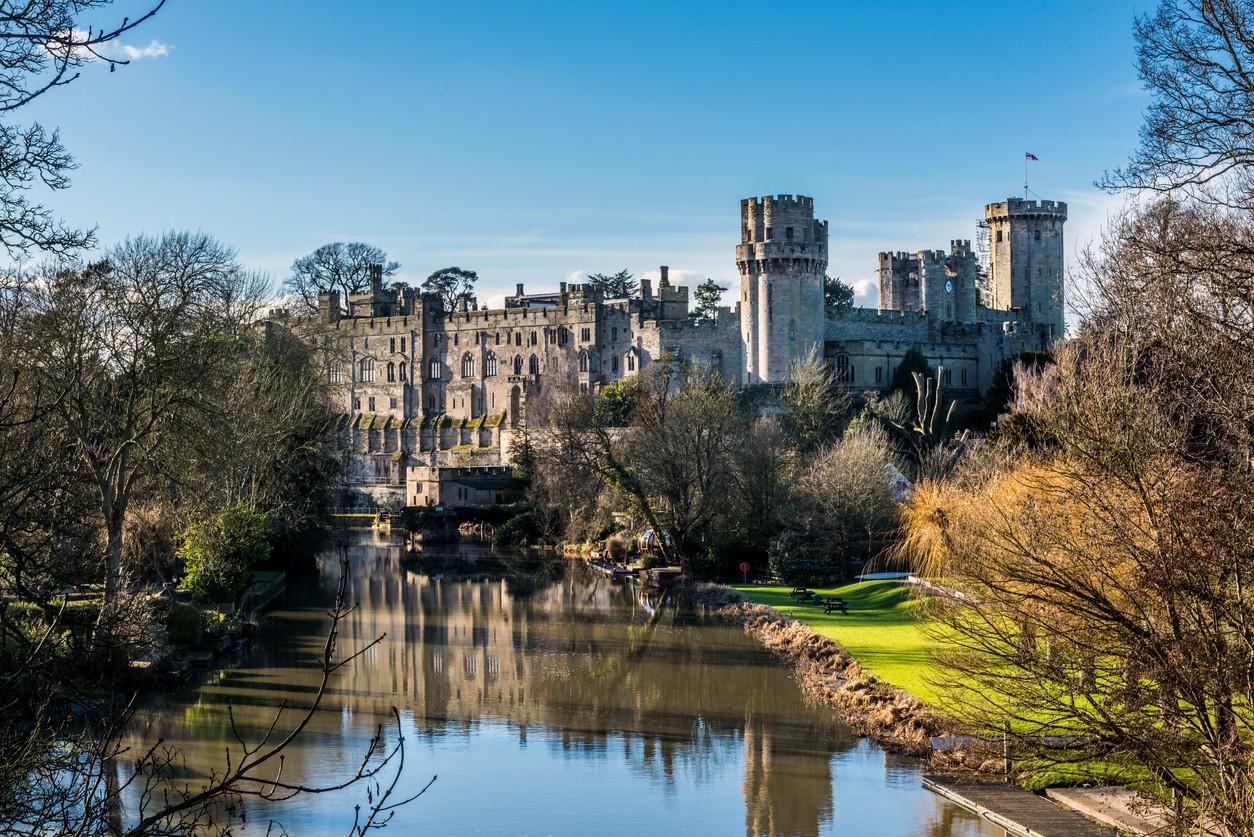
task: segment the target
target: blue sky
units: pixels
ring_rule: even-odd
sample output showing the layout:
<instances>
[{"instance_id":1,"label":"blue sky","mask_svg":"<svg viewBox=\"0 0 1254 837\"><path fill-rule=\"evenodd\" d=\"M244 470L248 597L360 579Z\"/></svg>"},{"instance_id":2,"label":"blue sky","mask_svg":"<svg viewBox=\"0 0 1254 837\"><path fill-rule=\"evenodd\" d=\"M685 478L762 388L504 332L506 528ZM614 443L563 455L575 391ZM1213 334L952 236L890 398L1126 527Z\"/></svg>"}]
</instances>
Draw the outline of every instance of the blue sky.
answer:
<instances>
[{"instance_id":1,"label":"blue sky","mask_svg":"<svg viewBox=\"0 0 1254 837\"><path fill-rule=\"evenodd\" d=\"M98 224L101 242L172 228L204 229L239 250L242 260L281 281L293 259L330 240L366 240L385 248L412 282L451 263L479 271L483 300L494 301L519 281L538 291L581 271L649 270L666 263L683 278L710 276L734 285L739 199L766 193L807 193L831 225L831 273L851 282L870 281L878 250L946 247L951 238L971 238L984 203L1021 192L1024 150L1041 157L1031 170L1033 192L1072 203L1068 250L1092 237L1116 202L1091 183L1130 154L1146 101L1135 76L1132 17L1153 8L1149 0L1085 2L644 3L640 4L333 2L327 0L169 0L167 8L125 42L150 54L113 73L88 66L83 79L18 113L57 126L80 164L71 191L54 196L52 206L72 224Z\"/></svg>"}]
</instances>

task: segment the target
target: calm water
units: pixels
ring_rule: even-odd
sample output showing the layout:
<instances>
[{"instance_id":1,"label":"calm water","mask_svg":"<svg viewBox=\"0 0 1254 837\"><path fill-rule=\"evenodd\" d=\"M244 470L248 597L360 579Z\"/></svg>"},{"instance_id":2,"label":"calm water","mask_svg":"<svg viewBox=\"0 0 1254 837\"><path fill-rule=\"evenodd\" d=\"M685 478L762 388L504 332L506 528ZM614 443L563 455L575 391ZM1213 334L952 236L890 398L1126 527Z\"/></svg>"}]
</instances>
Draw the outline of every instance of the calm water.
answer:
<instances>
[{"instance_id":1,"label":"calm water","mask_svg":"<svg viewBox=\"0 0 1254 837\"><path fill-rule=\"evenodd\" d=\"M785 669L740 631L649 598L640 589L564 565L532 573L489 574L476 580L405 563L401 547L364 532L350 543L350 589L360 608L343 630L342 647L351 649L385 631L386 640L339 674L314 723L287 752L285 778L312 784L332 782L354 768L375 729L398 707L407 741L407 761L402 783L411 792L438 772L439 778L427 794L400 811L390 833L466 834L929 835L934 837L1001 834L921 788L918 765L861 741L824 710L807 706ZM308 701L339 569L334 556L320 557L317 571L291 581L283 604L269 616L253 651L237 666L155 705L144 717L145 737L160 735L184 748L190 774L221 766L229 735L224 706L231 701L239 726L255 738L280 700ZM346 833L362 788L248 810L257 834L273 816L293 835Z\"/></svg>"}]
</instances>

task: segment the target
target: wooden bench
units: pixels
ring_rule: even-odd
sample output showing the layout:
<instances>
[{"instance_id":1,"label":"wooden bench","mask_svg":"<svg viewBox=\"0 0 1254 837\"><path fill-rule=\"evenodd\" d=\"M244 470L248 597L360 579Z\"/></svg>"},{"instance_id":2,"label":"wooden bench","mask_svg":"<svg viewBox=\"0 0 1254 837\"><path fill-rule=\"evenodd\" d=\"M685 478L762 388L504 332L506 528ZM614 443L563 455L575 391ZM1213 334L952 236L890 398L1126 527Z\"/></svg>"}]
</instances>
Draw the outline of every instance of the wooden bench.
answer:
<instances>
[{"instance_id":1,"label":"wooden bench","mask_svg":"<svg viewBox=\"0 0 1254 837\"><path fill-rule=\"evenodd\" d=\"M813 595L812 591L805 587L797 586L798 587L793 587L789 594L790 597L800 600L803 600Z\"/></svg>"},{"instance_id":2,"label":"wooden bench","mask_svg":"<svg viewBox=\"0 0 1254 837\"><path fill-rule=\"evenodd\" d=\"M825 614L830 614L838 609L843 615L848 615L848 606L846 601L838 597L829 597L823 600Z\"/></svg>"}]
</instances>

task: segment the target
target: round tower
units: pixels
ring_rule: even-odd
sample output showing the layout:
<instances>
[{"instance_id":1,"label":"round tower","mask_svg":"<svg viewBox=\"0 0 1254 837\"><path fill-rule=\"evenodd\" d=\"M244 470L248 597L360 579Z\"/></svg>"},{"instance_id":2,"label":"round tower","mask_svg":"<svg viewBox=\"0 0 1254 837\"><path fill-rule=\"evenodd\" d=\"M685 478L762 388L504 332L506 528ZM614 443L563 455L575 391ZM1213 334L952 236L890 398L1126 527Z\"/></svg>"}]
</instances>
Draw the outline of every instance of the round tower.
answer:
<instances>
[{"instance_id":1,"label":"round tower","mask_svg":"<svg viewBox=\"0 0 1254 837\"><path fill-rule=\"evenodd\" d=\"M985 216L989 233L989 307L1002 310L1018 310L1025 321L1047 329L1044 338L1047 343L1064 336L1064 277L1065 267L1063 229L1067 216L1067 205L1059 201L1009 198L1005 201L986 205Z\"/></svg>"},{"instance_id":2,"label":"round tower","mask_svg":"<svg viewBox=\"0 0 1254 837\"><path fill-rule=\"evenodd\" d=\"M813 199L805 196L782 195L742 199L742 239L735 252L741 279L740 320L744 350L746 383L771 383L787 381L792 363L806 355L812 347L823 347L825 314L823 285L828 259L828 223L814 220Z\"/></svg>"}]
</instances>

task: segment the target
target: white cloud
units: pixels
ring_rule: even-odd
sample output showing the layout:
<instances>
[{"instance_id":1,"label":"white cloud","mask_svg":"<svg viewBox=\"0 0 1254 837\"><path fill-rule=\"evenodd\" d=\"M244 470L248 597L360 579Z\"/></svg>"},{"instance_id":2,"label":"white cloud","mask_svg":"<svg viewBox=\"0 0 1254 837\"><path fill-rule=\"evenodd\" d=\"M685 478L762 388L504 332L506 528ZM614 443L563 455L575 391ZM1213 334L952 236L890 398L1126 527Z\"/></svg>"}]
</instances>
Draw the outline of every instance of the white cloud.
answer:
<instances>
[{"instance_id":1,"label":"white cloud","mask_svg":"<svg viewBox=\"0 0 1254 837\"><path fill-rule=\"evenodd\" d=\"M166 57L173 48L171 45L155 40L150 41L145 47L121 43L115 40L89 47L79 45L87 42L93 35L85 31L73 29L67 42L50 41L44 45L48 52L55 56L64 55L67 50L72 50L86 62L108 59L123 61L136 61L147 58Z\"/></svg>"},{"instance_id":2,"label":"white cloud","mask_svg":"<svg viewBox=\"0 0 1254 837\"><path fill-rule=\"evenodd\" d=\"M146 46L138 47L128 44L117 44L117 51L128 60L134 61L146 58L163 57L167 56L172 49L170 45L154 40Z\"/></svg>"},{"instance_id":3,"label":"white cloud","mask_svg":"<svg viewBox=\"0 0 1254 837\"><path fill-rule=\"evenodd\" d=\"M855 282L851 285L854 291L854 305L860 307L866 307L877 308L879 304L878 287L876 280L870 279L864 279Z\"/></svg>"}]
</instances>

